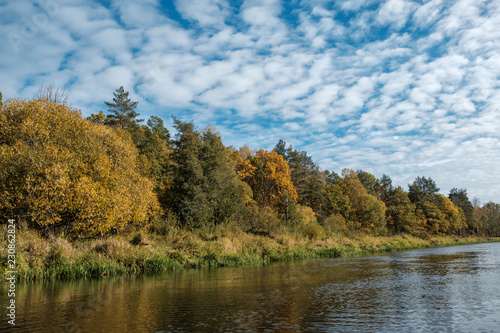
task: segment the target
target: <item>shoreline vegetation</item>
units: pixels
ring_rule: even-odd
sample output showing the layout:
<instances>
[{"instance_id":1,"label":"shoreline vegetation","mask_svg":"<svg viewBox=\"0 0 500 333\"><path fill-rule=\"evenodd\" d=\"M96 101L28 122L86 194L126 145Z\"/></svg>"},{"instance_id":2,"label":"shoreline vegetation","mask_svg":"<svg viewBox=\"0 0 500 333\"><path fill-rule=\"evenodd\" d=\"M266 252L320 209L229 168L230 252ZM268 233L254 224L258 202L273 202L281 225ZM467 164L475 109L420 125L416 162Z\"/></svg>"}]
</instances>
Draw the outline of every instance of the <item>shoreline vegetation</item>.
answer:
<instances>
[{"instance_id":1,"label":"shoreline vegetation","mask_svg":"<svg viewBox=\"0 0 500 333\"><path fill-rule=\"evenodd\" d=\"M70 241L62 237L43 237L35 230L18 231L16 236L17 242L16 264L18 281L32 281L53 279L100 278L123 275L154 274L183 269L249 266L304 259L348 257L404 251L408 250L492 242L499 242L500 238L485 237L434 236L424 239L404 234L392 236L376 236L365 234L359 234L347 236L337 235L321 238L311 238L288 232L282 232L271 235L256 235L237 230L233 231L226 228L220 228L212 232L190 232L180 229L171 229L166 236L142 232L128 235L112 236L105 239ZM6 238L3 234L1 248L7 247ZM7 262L2 262L0 266L4 268ZM4 269L4 278L8 276Z\"/></svg>"},{"instance_id":2,"label":"shoreline vegetation","mask_svg":"<svg viewBox=\"0 0 500 333\"><path fill-rule=\"evenodd\" d=\"M68 96L58 89L42 87L38 96L30 100L10 99L4 102L0 93L0 250L0 269L5 275L9 271L17 271L20 280L106 276L122 274L154 273L183 268L255 265L309 258L349 256L499 240L491 237L500 237L500 205L492 202L482 205L477 198L469 200L466 189L453 188L446 197L430 177L418 176L406 189L394 185L387 174L378 178L364 170L343 169L340 174L322 168L304 151L299 151L280 139L272 150L245 146L238 148L224 145L220 133L211 125L199 131L193 122L184 122L174 116L172 122L176 133L172 138L161 117L150 116L145 125L136 110L138 103L132 101L123 87L117 88L112 102L103 102L109 108L84 119L81 112L67 105Z\"/></svg>"}]
</instances>

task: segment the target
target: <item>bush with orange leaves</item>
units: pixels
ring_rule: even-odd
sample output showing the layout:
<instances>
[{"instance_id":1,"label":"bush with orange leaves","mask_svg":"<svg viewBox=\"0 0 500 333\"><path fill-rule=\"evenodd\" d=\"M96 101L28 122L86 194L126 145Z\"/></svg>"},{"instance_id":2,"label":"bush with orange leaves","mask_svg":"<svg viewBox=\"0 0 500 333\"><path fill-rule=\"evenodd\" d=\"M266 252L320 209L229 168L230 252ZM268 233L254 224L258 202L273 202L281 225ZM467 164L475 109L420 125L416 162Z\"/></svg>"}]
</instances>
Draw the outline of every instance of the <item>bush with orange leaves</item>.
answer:
<instances>
[{"instance_id":1,"label":"bush with orange leaves","mask_svg":"<svg viewBox=\"0 0 500 333\"><path fill-rule=\"evenodd\" d=\"M0 214L4 216L22 216L33 226L46 229L50 226L62 227L76 235L96 236L105 234L111 230L119 230L129 224L139 224L147 221L158 208L158 204L151 181L141 175L138 168L137 152L128 133L92 123L82 118L80 112L42 98L28 101L16 99L6 101L0 109Z\"/></svg>"}]
</instances>

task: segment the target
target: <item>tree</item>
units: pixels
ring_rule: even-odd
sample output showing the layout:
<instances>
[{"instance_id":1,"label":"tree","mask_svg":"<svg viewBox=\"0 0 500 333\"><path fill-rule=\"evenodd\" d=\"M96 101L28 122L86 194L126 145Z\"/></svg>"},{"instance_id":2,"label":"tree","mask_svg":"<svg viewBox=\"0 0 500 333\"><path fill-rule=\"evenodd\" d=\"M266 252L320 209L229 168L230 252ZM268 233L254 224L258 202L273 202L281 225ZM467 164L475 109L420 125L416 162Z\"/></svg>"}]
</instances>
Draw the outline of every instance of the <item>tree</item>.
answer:
<instances>
[{"instance_id":1,"label":"tree","mask_svg":"<svg viewBox=\"0 0 500 333\"><path fill-rule=\"evenodd\" d=\"M352 206L354 210L358 227L365 232L379 234L385 233L386 227L385 214L386 208L385 204L374 196L369 194L362 194L354 198L352 202Z\"/></svg>"},{"instance_id":2,"label":"tree","mask_svg":"<svg viewBox=\"0 0 500 333\"><path fill-rule=\"evenodd\" d=\"M445 217L437 205L428 201L424 201L421 205L421 209L424 215L425 219L425 228L428 233L436 235L442 233L446 228L446 224Z\"/></svg>"},{"instance_id":3,"label":"tree","mask_svg":"<svg viewBox=\"0 0 500 333\"><path fill-rule=\"evenodd\" d=\"M192 122L182 122L174 117L174 126L177 130L176 139L174 143L176 149L172 155L174 163L174 171L175 177L173 183L173 201L174 209L184 225L195 227L206 225L210 222L211 214L210 207L206 192L204 190L204 172L202 164L199 158L202 143L199 134L196 130Z\"/></svg>"},{"instance_id":4,"label":"tree","mask_svg":"<svg viewBox=\"0 0 500 333\"><path fill-rule=\"evenodd\" d=\"M393 193L395 189L392 183L392 179L388 176L384 174L381 178L380 181L380 197L379 199L383 201L387 204L388 204L389 196Z\"/></svg>"},{"instance_id":5,"label":"tree","mask_svg":"<svg viewBox=\"0 0 500 333\"><path fill-rule=\"evenodd\" d=\"M341 178L337 173L333 171L326 170L323 172L324 176L325 182L327 185L334 184L338 184L341 179Z\"/></svg>"},{"instance_id":6,"label":"tree","mask_svg":"<svg viewBox=\"0 0 500 333\"><path fill-rule=\"evenodd\" d=\"M170 190L172 186L173 176L173 163L171 158L172 150L169 131L164 126L163 120L159 117L151 116L147 122L147 126L143 125L139 127L131 134L134 142L139 151L139 157L143 174L153 181L158 198L163 209L166 210L170 208L172 199Z\"/></svg>"},{"instance_id":7,"label":"tree","mask_svg":"<svg viewBox=\"0 0 500 333\"><path fill-rule=\"evenodd\" d=\"M436 198L435 194L439 191L435 183L431 178L421 177L417 177L412 184L409 184L409 197L412 202L417 204L417 206L426 201L429 202L435 202Z\"/></svg>"},{"instance_id":8,"label":"tree","mask_svg":"<svg viewBox=\"0 0 500 333\"><path fill-rule=\"evenodd\" d=\"M210 130L205 131L202 136L196 131L193 123L183 122L174 118L175 127L178 132L174 143L176 148L172 156L174 163L174 178L172 192L172 198L175 210L184 225L197 228L210 226L226 222L233 218L236 219L239 211L243 209L245 201L245 196L248 192L244 183L239 180L230 152L222 143L219 136L215 134Z\"/></svg>"},{"instance_id":9,"label":"tree","mask_svg":"<svg viewBox=\"0 0 500 333\"><path fill-rule=\"evenodd\" d=\"M253 156L248 156L246 160L240 159L238 165L238 174L240 178L249 184L253 192L254 199L259 205L263 206L276 207L281 200L281 194L287 192L290 200L297 202L297 193L291 180L291 173L288 165L282 156L273 151L269 152L265 150L261 149Z\"/></svg>"},{"instance_id":10,"label":"tree","mask_svg":"<svg viewBox=\"0 0 500 333\"><path fill-rule=\"evenodd\" d=\"M368 232L383 233L385 228L385 204L374 196L369 194L359 179L357 173L350 169L344 169L342 172L342 177L338 182L344 193L349 198L354 215L354 219L355 229L360 229Z\"/></svg>"},{"instance_id":11,"label":"tree","mask_svg":"<svg viewBox=\"0 0 500 333\"><path fill-rule=\"evenodd\" d=\"M104 125L105 123L106 116L103 111L99 111L99 113L97 114L91 114L91 116L87 117L86 120L96 124L100 124Z\"/></svg>"},{"instance_id":12,"label":"tree","mask_svg":"<svg viewBox=\"0 0 500 333\"><path fill-rule=\"evenodd\" d=\"M273 150L280 155L286 160L287 159L287 155L286 142L281 139L280 139L276 145L275 146Z\"/></svg>"},{"instance_id":13,"label":"tree","mask_svg":"<svg viewBox=\"0 0 500 333\"><path fill-rule=\"evenodd\" d=\"M96 125L83 119L78 111L74 111L63 105L44 99L27 101L11 100L5 104L0 115L0 212L5 216L26 216L30 225L47 230L49 226L66 228L76 236L83 235L99 236L114 230L120 230L129 224L138 224L147 222L158 209L158 203L152 190L154 185L139 173L138 152L134 147L129 133Z\"/></svg>"},{"instance_id":14,"label":"tree","mask_svg":"<svg viewBox=\"0 0 500 333\"><path fill-rule=\"evenodd\" d=\"M292 147L292 145L285 149L287 143L280 139L274 149L275 152L282 156L289 166L291 174L291 179L298 196L298 203L304 206L311 207L315 212L319 212L324 199L321 195L324 182L322 173L320 171L318 166L305 151L298 151Z\"/></svg>"},{"instance_id":15,"label":"tree","mask_svg":"<svg viewBox=\"0 0 500 333\"><path fill-rule=\"evenodd\" d=\"M494 203L490 201L481 208L483 212L483 229L485 234L491 237L500 235L500 205Z\"/></svg>"},{"instance_id":16,"label":"tree","mask_svg":"<svg viewBox=\"0 0 500 333\"><path fill-rule=\"evenodd\" d=\"M246 160L248 156L255 156L255 151L251 149L246 145L244 145L244 146L240 148L234 156L234 160L237 160L239 156L241 159Z\"/></svg>"},{"instance_id":17,"label":"tree","mask_svg":"<svg viewBox=\"0 0 500 333\"><path fill-rule=\"evenodd\" d=\"M3 105L2 94L0 91L0 109Z\"/></svg>"},{"instance_id":18,"label":"tree","mask_svg":"<svg viewBox=\"0 0 500 333\"><path fill-rule=\"evenodd\" d=\"M484 211L481 207L481 204L479 199L474 197L473 202L473 209L474 207L473 214L473 224L471 225L472 229L472 234L476 233L477 235L481 235L482 227L483 229L484 217Z\"/></svg>"},{"instance_id":19,"label":"tree","mask_svg":"<svg viewBox=\"0 0 500 333\"><path fill-rule=\"evenodd\" d=\"M381 181L371 174L367 172L361 170L357 170L359 171L356 171L358 178L365 188L369 194L381 199L382 193L381 194L382 188Z\"/></svg>"},{"instance_id":20,"label":"tree","mask_svg":"<svg viewBox=\"0 0 500 333\"><path fill-rule=\"evenodd\" d=\"M170 134L167 128L165 128L163 120L155 116L151 116L148 120L147 125L134 125L126 128L131 135L133 141L139 152L140 168L143 174L152 180L155 185L155 191L165 214L171 207L171 191L169 191L172 185L173 172L172 161L170 157L172 150L170 139ZM95 124L106 125L113 128L117 124L110 115L106 116L102 110L97 114L93 114L85 119Z\"/></svg>"},{"instance_id":21,"label":"tree","mask_svg":"<svg viewBox=\"0 0 500 333\"><path fill-rule=\"evenodd\" d=\"M386 195L386 203L387 209L386 214L387 222L387 226L389 230L395 233L407 233L411 234L416 232L419 228L418 222L415 213L416 206L410 200L407 193L400 187L390 190L393 185L387 186L387 178L385 188L389 189Z\"/></svg>"},{"instance_id":22,"label":"tree","mask_svg":"<svg viewBox=\"0 0 500 333\"><path fill-rule=\"evenodd\" d=\"M236 166L230 155L230 150L223 145L219 135L214 128L208 128L203 134L201 138L203 145L200 154L200 160L204 171L205 181L204 189L207 194L207 198L213 213L212 219L215 225L238 219L243 212L246 199L245 198L249 191L247 185L237 177Z\"/></svg>"},{"instance_id":23,"label":"tree","mask_svg":"<svg viewBox=\"0 0 500 333\"><path fill-rule=\"evenodd\" d=\"M469 199L467 195L467 189L460 189L454 188L451 189L448 197L454 204L462 209L466 218L466 222L469 226L473 224L473 214L474 208L472 203Z\"/></svg>"},{"instance_id":24,"label":"tree","mask_svg":"<svg viewBox=\"0 0 500 333\"><path fill-rule=\"evenodd\" d=\"M339 184L329 184L324 186L322 195L325 199L324 208L324 215L329 216L333 214L337 215L341 215L345 220L352 220L353 216L353 211L351 207L351 203L349 198L344 192L342 188Z\"/></svg>"},{"instance_id":25,"label":"tree","mask_svg":"<svg viewBox=\"0 0 500 333\"><path fill-rule=\"evenodd\" d=\"M444 216L445 222L441 228L441 232L449 234L456 233L461 229L466 226L466 220L464 212L461 208L456 206L450 199L438 193L439 201L438 207Z\"/></svg>"},{"instance_id":26,"label":"tree","mask_svg":"<svg viewBox=\"0 0 500 333\"><path fill-rule=\"evenodd\" d=\"M59 88L56 88L53 83L49 85L47 85L43 84L39 89L39 90L36 96L37 99L41 99L45 98L49 101L59 104L65 105L69 105L69 93L63 89Z\"/></svg>"},{"instance_id":27,"label":"tree","mask_svg":"<svg viewBox=\"0 0 500 333\"><path fill-rule=\"evenodd\" d=\"M113 102L104 102L109 108L108 112L110 112L106 119L106 124L119 127L125 129L133 129L137 128L138 124L144 120L135 118L140 115L134 110L137 108L138 102L132 102L129 96L129 91L125 92L123 86L121 86L112 94L114 95Z\"/></svg>"},{"instance_id":28,"label":"tree","mask_svg":"<svg viewBox=\"0 0 500 333\"><path fill-rule=\"evenodd\" d=\"M350 169L342 169L342 177L339 183L342 187L345 194L350 198L351 202L354 198L368 193L359 179L355 171Z\"/></svg>"}]
</instances>

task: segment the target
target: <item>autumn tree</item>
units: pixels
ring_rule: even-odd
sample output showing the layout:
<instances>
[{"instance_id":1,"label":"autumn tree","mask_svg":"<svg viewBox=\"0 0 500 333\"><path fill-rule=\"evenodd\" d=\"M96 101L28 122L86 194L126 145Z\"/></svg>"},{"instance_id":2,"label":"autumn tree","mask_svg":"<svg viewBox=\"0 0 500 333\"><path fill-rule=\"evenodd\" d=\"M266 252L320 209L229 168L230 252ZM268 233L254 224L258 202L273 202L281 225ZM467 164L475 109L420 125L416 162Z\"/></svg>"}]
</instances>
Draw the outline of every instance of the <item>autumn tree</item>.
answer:
<instances>
[{"instance_id":1,"label":"autumn tree","mask_svg":"<svg viewBox=\"0 0 500 333\"><path fill-rule=\"evenodd\" d=\"M95 114L91 114L91 116L87 117L86 120L96 124L100 124L104 125L105 123L106 116L102 110L98 112L100 113Z\"/></svg>"},{"instance_id":2,"label":"autumn tree","mask_svg":"<svg viewBox=\"0 0 500 333\"><path fill-rule=\"evenodd\" d=\"M374 196L369 194L363 194L353 198L352 202L352 206L354 210L358 227L362 230L366 232L378 234L384 234L386 230L386 225L385 214L386 208L385 204Z\"/></svg>"},{"instance_id":3,"label":"autumn tree","mask_svg":"<svg viewBox=\"0 0 500 333\"><path fill-rule=\"evenodd\" d=\"M252 190L254 199L259 205L263 206L276 207L281 200L281 195L286 192L291 200L297 203L297 193L291 180L291 173L288 165L281 155L273 151L269 152L260 148L254 156L250 155L245 160L241 159L238 164L238 174L240 178L249 184Z\"/></svg>"},{"instance_id":4,"label":"autumn tree","mask_svg":"<svg viewBox=\"0 0 500 333\"><path fill-rule=\"evenodd\" d=\"M341 173L342 177L339 183L342 187L344 191L352 201L354 198L368 193L367 191L359 179L355 171L350 169L343 169Z\"/></svg>"},{"instance_id":5,"label":"autumn tree","mask_svg":"<svg viewBox=\"0 0 500 333\"><path fill-rule=\"evenodd\" d=\"M356 173L360 181L369 194L378 198L379 199L381 199L381 194L382 188L381 181L378 179L373 175L365 171L361 170L357 170Z\"/></svg>"},{"instance_id":6,"label":"autumn tree","mask_svg":"<svg viewBox=\"0 0 500 333\"><path fill-rule=\"evenodd\" d=\"M362 230L367 232L382 233L385 231L385 211L386 209L385 204L374 196L369 194L359 179L357 173L353 170L349 169L345 169L341 171L343 176L338 179L337 184L341 187L343 192L349 199L354 216L352 220L355 230Z\"/></svg>"},{"instance_id":7,"label":"autumn tree","mask_svg":"<svg viewBox=\"0 0 500 333\"><path fill-rule=\"evenodd\" d=\"M482 214L481 213L483 229L484 234L490 236L490 237L494 236L498 237L500 234L500 205L494 203L490 201L481 208Z\"/></svg>"},{"instance_id":8,"label":"autumn tree","mask_svg":"<svg viewBox=\"0 0 500 333\"><path fill-rule=\"evenodd\" d=\"M446 221L444 215L437 205L431 202L427 201L423 201L420 205L420 209L423 214L425 218L424 223L424 227L427 233L432 234L439 234L443 232L446 228Z\"/></svg>"},{"instance_id":9,"label":"autumn tree","mask_svg":"<svg viewBox=\"0 0 500 333\"><path fill-rule=\"evenodd\" d=\"M137 108L138 102L133 102L129 97L129 92L124 90L123 86L121 86L112 94L114 95L113 102L103 102L108 106L109 110L107 111L111 114L108 114L105 120L106 124L117 127L125 129L132 129L136 128L143 119L135 119L140 115L134 110Z\"/></svg>"},{"instance_id":10,"label":"autumn tree","mask_svg":"<svg viewBox=\"0 0 500 333\"><path fill-rule=\"evenodd\" d=\"M479 199L475 198L474 197L473 202L474 211L473 209L473 224L470 226L472 233L480 236L483 235L494 236L498 237L500 234L500 205L492 202L491 201L481 206Z\"/></svg>"},{"instance_id":11,"label":"autumn tree","mask_svg":"<svg viewBox=\"0 0 500 333\"><path fill-rule=\"evenodd\" d=\"M113 230L119 230L129 224L138 224L146 222L158 210L158 203L152 190L154 185L139 172L137 152L128 133L96 125L83 119L78 111L71 110L67 106L55 103L43 98L29 101L9 100L4 106L0 115L0 210L4 216L24 216L29 220L30 225L45 229L50 226L63 227L76 235L102 235Z\"/></svg>"},{"instance_id":12,"label":"autumn tree","mask_svg":"<svg viewBox=\"0 0 500 333\"><path fill-rule=\"evenodd\" d=\"M480 200L478 198L474 198L473 201L473 222L471 226L472 230L471 230L473 235L475 234L480 235L483 229L484 219L484 211L481 206Z\"/></svg>"},{"instance_id":13,"label":"autumn tree","mask_svg":"<svg viewBox=\"0 0 500 333\"><path fill-rule=\"evenodd\" d=\"M443 233L450 234L457 233L461 229L467 226L466 223L466 218L464 212L461 208L457 206L448 198L438 193L438 207L444 216L444 222L442 226L440 231Z\"/></svg>"},{"instance_id":14,"label":"autumn tree","mask_svg":"<svg viewBox=\"0 0 500 333\"><path fill-rule=\"evenodd\" d=\"M299 151L295 149L290 145L286 149L286 142L279 140L274 149L288 163L291 174L291 179L298 196L298 203L304 206L311 207L315 212L319 212L324 198L322 197L323 177L318 165L313 161L312 157L307 155L307 152L303 151Z\"/></svg>"},{"instance_id":15,"label":"autumn tree","mask_svg":"<svg viewBox=\"0 0 500 333\"><path fill-rule=\"evenodd\" d=\"M322 191L322 194L324 198L323 213L325 216L336 215L340 215L346 220L352 220L354 216L353 208L352 210L351 206L351 202L348 196L344 192L341 186L336 183L325 185Z\"/></svg>"},{"instance_id":16,"label":"autumn tree","mask_svg":"<svg viewBox=\"0 0 500 333\"><path fill-rule=\"evenodd\" d=\"M474 208L472 203L469 199L467 195L467 189L460 189L454 188L450 190L448 197L454 204L462 209L464 213L466 220L466 225L473 225L473 212Z\"/></svg>"},{"instance_id":17,"label":"autumn tree","mask_svg":"<svg viewBox=\"0 0 500 333\"><path fill-rule=\"evenodd\" d=\"M391 186L385 191L385 201L387 208L386 214L387 222L387 227L391 232L398 233L407 233L411 234L414 233L420 229L417 218L415 214L416 206L410 200L407 193L399 186L395 188Z\"/></svg>"},{"instance_id":18,"label":"autumn tree","mask_svg":"<svg viewBox=\"0 0 500 333\"><path fill-rule=\"evenodd\" d=\"M440 200L438 193L439 189L431 178L421 177L416 177L413 183L408 185L409 189L408 195L410 199L410 201L416 205L416 216L421 226L427 233L434 234L438 234L442 232L444 223L446 225L445 217L438 207Z\"/></svg>"}]
</instances>

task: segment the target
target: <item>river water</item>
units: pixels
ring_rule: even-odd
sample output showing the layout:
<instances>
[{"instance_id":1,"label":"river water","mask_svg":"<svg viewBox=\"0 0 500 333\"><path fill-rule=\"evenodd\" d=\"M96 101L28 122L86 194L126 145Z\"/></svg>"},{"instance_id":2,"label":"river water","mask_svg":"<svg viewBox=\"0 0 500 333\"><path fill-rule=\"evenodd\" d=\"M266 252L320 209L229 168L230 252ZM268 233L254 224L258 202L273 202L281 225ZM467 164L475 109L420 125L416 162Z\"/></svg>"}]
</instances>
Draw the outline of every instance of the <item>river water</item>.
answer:
<instances>
[{"instance_id":1,"label":"river water","mask_svg":"<svg viewBox=\"0 0 500 333\"><path fill-rule=\"evenodd\" d=\"M5 308L8 302L5 284L0 287L3 318L0 323L0 332L327 332L500 332L500 243L473 245L421 250L366 257L307 260L298 262L265 266L199 270L188 270L153 276L109 278L93 280L61 281L27 284L18 283L16 293L16 327L8 326Z\"/></svg>"}]
</instances>

